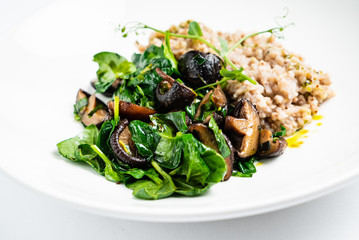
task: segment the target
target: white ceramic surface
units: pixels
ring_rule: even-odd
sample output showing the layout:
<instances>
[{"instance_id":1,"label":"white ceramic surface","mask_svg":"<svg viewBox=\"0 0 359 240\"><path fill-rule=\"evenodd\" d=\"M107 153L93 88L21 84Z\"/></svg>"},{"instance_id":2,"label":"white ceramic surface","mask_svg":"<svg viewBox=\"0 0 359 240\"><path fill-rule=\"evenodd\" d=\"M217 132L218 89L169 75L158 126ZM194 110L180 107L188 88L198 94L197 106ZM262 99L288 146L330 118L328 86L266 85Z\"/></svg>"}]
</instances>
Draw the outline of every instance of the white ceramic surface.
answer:
<instances>
[{"instance_id":1,"label":"white ceramic surface","mask_svg":"<svg viewBox=\"0 0 359 240\"><path fill-rule=\"evenodd\" d=\"M353 13L341 19L340 4L329 2L325 12L312 12L309 3L289 3L279 2L275 4L259 1L250 5L240 4L235 1L228 1L226 6L217 6L217 1L206 1L205 11L200 10L202 2L184 1L183 5L170 12L164 1L155 5L140 1L104 1L100 3L93 1L60 1L43 9L0 39L0 49L2 117L0 127L1 136L0 141L1 150L0 169L17 180L38 191L76 207L89 211L111 216L149 221L183 222L222 219L252 215L290 206L315 198L338 188L359 175L359 157L356 144L356 137L359 132L358 122L359 112L357 93L359 86L356 75L359 36L357 19ZM56 143L77 134L83 128L73 120L72 107L78 87L89 88L89 81L95 77L96 64L91 61L93 55L100 51L116 51L128 58L135 49L133 45L135 38L122 39L114 30L116 24L134 20L141 21L160 28L164 28L189 18L198 20L217 29L233 31L239 28L250 31L270 28L274 25L273 16L281 15L284 5L290 9L289 21L294 21L297 26L286 31L287 39L282 43L291 50L300 53L316 68L330 73L337 96L324 104L319 113L324 116L319 127L315 122L307 127L309 133L300 149L288 149L282 157L268 161L257 167L258 172L250 179L232 178L227 182L215 185L206 195L193 198L176 197L157 201L146 201L134 199L130 190L107 181L85 165L73 163L62 158L56 152Z\"/></svg>"}]
</instances>

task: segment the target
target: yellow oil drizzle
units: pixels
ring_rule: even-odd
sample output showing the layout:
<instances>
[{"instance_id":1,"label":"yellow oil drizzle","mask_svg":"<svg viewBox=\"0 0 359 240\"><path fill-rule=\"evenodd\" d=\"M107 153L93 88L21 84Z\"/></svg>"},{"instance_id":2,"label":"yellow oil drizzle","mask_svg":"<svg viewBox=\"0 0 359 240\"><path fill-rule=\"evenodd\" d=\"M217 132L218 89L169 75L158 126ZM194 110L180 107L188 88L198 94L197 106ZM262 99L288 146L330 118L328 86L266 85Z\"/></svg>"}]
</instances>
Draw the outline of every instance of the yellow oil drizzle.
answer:
<instances>
[{"instance_id":1,"label":"yellow oil drizzle","mask_svg":"<svg viewBox=\"0 0 359 240\"><path fill-rule=\"evenodd\" d=\"M310 131L306 129L302 129L298 131L293 135L289 138L286 139L288 144L288 147L293 148L298 148L305 142L302 140L308 137L307 134ZM311 118L315 121L318 120L320 120L324 117L321 115L315 115ZM315 125L320 126L323 124L320 122ZM313 131L316 132L316 130Z\"/></svg>"},{"instance_id":2,"label":"yellow oil drizzle","mask_svg":"<svg viewBox=\"0 0 359 240\"><path fill-rule=\"evenodd\" d=\"M255 165L258 166L259 166L263 164L262 162L259 162Z\"/></svg>"},{"instance_id":3,"label":"yellow oil drizzle","mask_svg":"<svg viewBox=\"0 0 359 240\"><path fill-rule=\"evenodd\" d=\"M321 115L315 115L311 118L314 120L319 120L323 118L323 116Z\"/></svg>"},{"instance_id":4,"label":"yellow oil drizzle","mask_svg":"<svg viewBox=\"0 0 359 240\"><path fill-rule=\"evenodd\" d=\"M120 140L119 139L119 143L122 148L123 148L126 153L130 154L130 152L126 146L125 143Z\"/></svg>"},{"instance_id":5,"label":"yellow oil drizzle","mask_svg":"<svg viewBox=\"0 0 359 240\"><path fill-rule=\"evenodd\" d=\"M311 118L315 121L316 120L320 120L324 117L321 115L315 115ZM315 125L320 126L323 124L320 122Z\"/></svg>"},{"instance_id":6,"label":"yellow oil drizzle","mask_svg":"<svg viewBox=\"0 0 359 240\"><path fill-rule=\"evenodd\" d=\"M291 137L287 139L288 147L292 148L296 148L301 147L299 146L303 144L303 138L307 138L307 135L306 135L309 131L305 129L302 129L297 132Z\"/></svg>"}]
</instances>

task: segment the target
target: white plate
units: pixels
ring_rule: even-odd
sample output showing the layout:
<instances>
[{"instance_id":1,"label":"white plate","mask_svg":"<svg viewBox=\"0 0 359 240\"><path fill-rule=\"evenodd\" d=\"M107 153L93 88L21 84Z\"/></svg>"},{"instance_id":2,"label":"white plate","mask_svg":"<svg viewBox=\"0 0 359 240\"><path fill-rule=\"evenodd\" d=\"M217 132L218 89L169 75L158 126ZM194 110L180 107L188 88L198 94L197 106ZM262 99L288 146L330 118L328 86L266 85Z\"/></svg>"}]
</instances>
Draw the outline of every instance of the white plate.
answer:
<instances>
[{"instance_id":1,"label":"white plate","mask_svg":"<svg viewBox=\"0 0 359 240\"><path fill-rule=\"evenodd\" d=\"M317 197L336 189L359 175L359 158L357 145L359 108L357 92L359 88L357 58L359 54L359 23L355 8L341 3L313 3L300 2L284 5L279 2L260 1L249 4L228 1L224 4L217 1L183 1L174 8L167 2L148 3L144 1L103 1L99 3L88 1L61 1L44 8L18 27L0 39L1 93L2 106L0 144L1 148L0 169L17 180L38 191L84 210L117 217L150 221L162 221L175 222L212 220L246 216L270 211L294 205ZM83 127L73 119L73 104L77 90L81 87L89 88L89 81L95 77L96 64L91 61L94 54L100 51L116 51L128 58L134 50L135 37L123 39L113 31L116 24L136 20L162 29L190 18L203 22L216 29L233 31L239 28L250 31L265 29L275 26L273 17L281 14L284 6L290 9L289 21L294 21L297 25L286 32L287 40L283 43L289 49L306 57L307 62L316 68L330 73L337 96L324 104L320 110L322 126L317 126L315 122L308 126L309 133L301 148L287 150L282 157L267 161L257 167L258 172L251 178L232 178L226 182L217 184L205 195L191 198L175 197L157 201L147 201L135 199L129 190L122 186L107 181L88 166L67 161L57 154L56 143L77 134Z\"/></svg>"}]
</instances>

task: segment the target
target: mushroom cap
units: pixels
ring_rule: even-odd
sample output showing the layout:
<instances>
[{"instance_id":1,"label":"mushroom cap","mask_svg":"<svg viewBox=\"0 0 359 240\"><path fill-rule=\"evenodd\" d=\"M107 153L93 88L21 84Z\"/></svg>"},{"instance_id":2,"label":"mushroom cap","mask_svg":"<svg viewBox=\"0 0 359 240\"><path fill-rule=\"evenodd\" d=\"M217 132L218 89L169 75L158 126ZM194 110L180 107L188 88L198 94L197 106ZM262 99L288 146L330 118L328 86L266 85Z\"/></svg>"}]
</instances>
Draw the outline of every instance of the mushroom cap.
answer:
<instances>
[{"instance_id":1,"label":"mushroom cap","mask_svg":"<svg viewBox=\"0 0 359 240\"><path fill-rule=\"evenodd\" d=\"M225 125L224 129L233 144L234 148L236 149L237 155L241 158L247 158L253 155L257 152L258 146L259 132L260 120L259 115L255 107L251 103L250 101L243 99L242 98L236 106L233 115L235 116L227 116L225 120Z\"/></svg>"},{"instance_id":2,"label":"mushroom cap","mask_svg":"<svg viewBox=\"0 0 359 240\"><path fill-rule=\"evenodd\" d=\"M214 133L205 125L201 123L195 123L197 124L193 124L188 127L188 132L192 133L192 134L204 144L209 147L216 151L216 152L220 154L220 152L217 141L216 141ZM224 181L228 180L231 176L233 171L234 159L234 150L232 145L230 141L227 136L224 133L223 135L230 150L231 154L224 159L226 163L227 169L227 171L223 179L223 181Z\"/></svg>"},{"instance_id":3,"label":"mushroom cap","mask_svg":"<svg viewBox=\"0 0 359 240\"><path fill-rule=\"evenodd\" d=\"M191 104L196 97L196 93L191 89L175 80L163 72L158 68L156 68L157 74L165 80L158 84L155 92L156 100L161 110L165 112L172 110L179 110ZM167 91L163 92L163 86L165 86Z\"/></svg>"},{"instance_id":4,"label":"mushroom cap","mask_svg":"<svg viewBox=\"0 0 359 240\"><path fill-rule=\"evenodd\" d=\"M212 90L208 92L207 92L205 96L203 98L198 106L195 114L194 119L197 119L201 114L202 110L202 106L208 102L209 100L210 102L210 98L213 92L213 90Z\"/></svg>"},{"instance_id":5,"label":"mushroom cap","mask_svg":"<svg viewBox=\"0 0 359 240\"><path fill-rule=\"evenodd\" d=\"M130 122L126 119L124 119L117 125L114 131L110 137L110 145L116 157L123 162L127 164L131 167L142 168L146 167L148 161L144 158L139 157L130 155L121 145L120 142L123 143L122 140L123 140L131 146L132 145L128 142L131 141L131 132L126 130Z\"/></svg>"},{"instance_id":6,"label":"mushroom cap","mask_svg":"<svg viewBox=\"0 0 359 240\"><path fill-rule=\"evenodd\" d=\"M213 102L216 107L225 107L227 104L227 99L225 94L219 84L218 84L216 88L213 90L212 99Z\"/></svg>"},{"instance_id":7,"label":"mushroom cap","mask_svg":"<svg viewBox=\"0 0 359 240\"><path fill-rule=\"evenodd\" d=\"M288 145L286 139L282 137L280 137L274 141L273 138L272 133L270 130L266 129L262 129L260 132L259 145L259 149L257 153L258 156L262 158L276 157L281 155L284 151Z\"/></svg>"},{"instance_id":8,"label":"mushroom cap","mask_svg":"<svg viewBox=\"0 0 359 240\"><path fill-rule=\"evenodd\" d=\"M225 181L229 179L232 176L233 168L235 160L234 154L235 152L234 148L231 142L227 136L223 133L222 133L231 152L229 156L224 159L226 163L227 167L227 172L225 176L224 177L223 181Z\"/></svg>"},{"instance_id":9,"label":"mushroom cap","mask_svg":"<svg viewBox=\"0 0 359 240\"><path fill-rule=\"evenodd\" d=\"M196 88L203 86L207 84L216 82L216 81L221 79L220 70L222 69L223 63L220 57L211 53L206 53L194 50L187 52L181 56L178 62L178 69L185 81L186 85Z\"/></svg>"},{"instance_id":10,"label":"mushroom cap","mask_svg":"<svg viewBox=\"0 0 359 240\"><path fill-rule=\"evenodd\" d=\"M188 128L188 132L192 133L197 139L207 146L219 153L219 150L217 142L213 133L207 126L201 123L197 123L190 125Z\"/></svg>"},{"instance_id":11,"label":"mushroom cap","mask_svg":"<svg viewBox=\"0 0 359 240\"><path fill-rule=\"evenodd\" d=\"M119 113L120 117L129 119L130 120L134 120L149 121L149 116L155 114L156 112L155 110L132 103L120 100L119 103ZM111 113L115 112L114 111L114 101L110 101L107 105Z\"/></svg>"},{"instance_id":12,"label":"mushroom cap","mask_svg":"<svg viewBox=\"0 0 359 240\"><path fill-rule=\"evenodd\" d=\"M82 108L78 113L81 118L81 122L86 126L88 126L92 124L97 125L95 126L100 127L102 123L108 119L108 115L109 115L107 106L99 99L95 96L95 94L90 95L90 94L81 89L79 89L79 90L76 97L76 102L77 102L84 98L88 98L88 102L86 107Z\"/></svg>"},{"instance_id":13,"label":"mushroom cap","mask_svg":"<svg viewBox=\"0 0 359 240\"><path fill-rule=\"evenodd\" d=\"M107 119L108 113L106 105L100 102L100 100L96 98L94 94L90 96L88 100L88 104L86 110L81 118L82 123L86 126L93 124L97 126L99 126ZM104 108L100 108L93 113L91 112L96 109L100 103L103 107Z\"/></svg>"},{"instance_id":14,"label":"mushroom cap","mask_svg":"<svg viewBox=\"0 0 359 240\"><path fill-rule=\"evenodd\" d=\"M88 99L91 95L85 91L81 89L79 89L76 96L76 103L85 98L87 98ZM86 110L86 108L84 107L77 113L81 116L83 115Z\"/></svg>"}]
</instances>

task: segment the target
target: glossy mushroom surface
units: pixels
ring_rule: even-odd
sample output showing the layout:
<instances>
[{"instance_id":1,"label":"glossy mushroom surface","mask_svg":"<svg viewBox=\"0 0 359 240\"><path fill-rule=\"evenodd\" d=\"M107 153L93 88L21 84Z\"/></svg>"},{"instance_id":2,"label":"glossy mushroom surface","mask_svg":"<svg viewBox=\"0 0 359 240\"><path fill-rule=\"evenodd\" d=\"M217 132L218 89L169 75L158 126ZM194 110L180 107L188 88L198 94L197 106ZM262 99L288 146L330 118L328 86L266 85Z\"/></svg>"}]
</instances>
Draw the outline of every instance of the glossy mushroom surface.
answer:
<instances>
[{"instance_id":1,"label":"glossy mushroom surface","mask_svg":"<svg viewBox=\"0 0 359 240\"><path fill-rule=\"evenodd\" d=\"M226 107L227 105L227 99L225 94L220 86L221 85L217 85L217 87L213 90L212 99L213 102L216 107Z\"/></svg>"},{"instance_id":2,"label":"glossy mushroom surface","mask_svg":"<svg viewBox=\"0 0 359 240\"><path fill-rule=\"evenodd\" d=\"M131 133L128 128L129 122L126 118L117 125L115 129L110 138L110 145L114 153L118 159L127 164L131 167L142 168L146 167L147 161L145 158L142 158L137 156L135 147L131 139Z\"/></svg>"},{"instance_id":3,"label":"glossy mushroom surface","mask_svg":"<svg viewBox=\"0 0 359 240\"><path fill-rule=\"evenodd\" d=\"M227 116L225 120L225 125L224 130L227 135L231 141L239 158L247 158L253 155L257 152L258 147L259 133L260 119L257 111L250 101L241 99L236 106L233 115L235 116Z\"/></svg>"},{"instance_id":4,"label":"glossy mushroom surface","mask_svg":"<svg viewBox=\"0 0 359 240\"><path fill-rule=\"evenodd\" d=\"M158 84L155 92L156 100L160 108L163 112L174 110L179 110L191 104L196 97L196 93L191 89L183 84L180 83L169 76L163 72L158 68L156 68L157 74L165 80Z\"/></svg>"},{"instance_id":5,"label":"glossy mushroom surface","mask_svg":"<svg viewBox=\"0 0 359 240\"><path fill-rule=\"evenodd\" d=\"M197 88L203 86L207 84L213 83L222 78L220 71L222 68L223 63L221 59L216 55L193 50L188 52L181 56L178 62L178 71L182 74L184 82L189 86L193 88Z\"/></svg>"},{"instance_id":6,"label":"glossy mushroom surface","mask_svg":"<svg viewBox=\"0 0 359 240\"><path fill-rule=\"evenodd\" d=\"M145 121L145 122L149 121L149 116L155 114L156 112L155 110L132 103L119 100L119 116L122 118L126 118L130 120L138 120ZM114 101L110 101L107 105L111 113L115 112L114 111Z\"/></svg>"},{"instance_id":7,"label":"glossy mushroom surface","mask_svg":"<svg viewBox=\"0 0 359 240\"><path fill-rule=\"evenodd\" d=\"M80 109L78 113L81 118L81 122L86 126L93 124L99 127L100 127L102 123L108 119L108 111L107 107L102 101L97 98L96 98L95 94L90 95L90 94L80 89L77 94L76 101L77 102L83 99L83 98L87 98L87 105Z\"/></svg>"},{"instance_id":8,"label":"glossy mushroom surface","mask_svg":"<svg viewBox=\"0 0 359 240\"><path fill-rule=\"evenodd\" d=\"M197 139L207 146L213 149L217 152L219 153L219 149L214 135L212 131L205 125L201 123L197 123L190 125L188 128L188 132L192 133Z\"/></svg>"},{"instance_id":9,"label":"glossy mushroom surface","mask_svg":"<svg viewBox=\"0 0 359 240\"><path fill-rule=\"evenodd\" d=\"M220 150L219 149L218 144L213 133L211 129L210 129L205 125L201 123L195 123L197 124L193 124L188 127L188 132L192 133L197 139L207 146L211 148L220 154ZM231 154L224 159L226 163L227 169L226 175L224 176L223 181L224 181L228 180L231 176L233 171L234 159L234 150L232 145L230 141L227 136L224 133L223 135L230 150Z\"/></svg>"},{"instance_id":10,"label":"glossy mushroom surface","mask_svg":"<svg viewBox=\"0 0 359 240\"><path fill-rule=\"evenodd\" d=\"M267 129L262 129L260 132L259 144L259 148L257 154L259 157L264 158L275 157L279 156L283 153L287 146L288 145L286 139L282 137L280 137L274 140L273 136L271 131Z\"/></svg>"},{"instance_id":11,"label":"glossy mushroom surface","mask_svg":"<svg viewBox=\"0 0 359 240\"><path fill-rule=\"evenodd\" d=\"M226 163L227 167L227 170L226 175L225 175L223 180L225 181L229 179L232 176L233 168L235 160L234 154L235 152L234 148L231 142L227 136L223 133L222 133L230 150L230 155L224 159Z\"/></svg>"}]
</instances>

